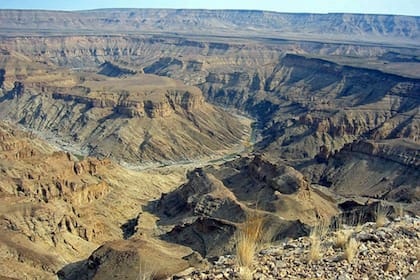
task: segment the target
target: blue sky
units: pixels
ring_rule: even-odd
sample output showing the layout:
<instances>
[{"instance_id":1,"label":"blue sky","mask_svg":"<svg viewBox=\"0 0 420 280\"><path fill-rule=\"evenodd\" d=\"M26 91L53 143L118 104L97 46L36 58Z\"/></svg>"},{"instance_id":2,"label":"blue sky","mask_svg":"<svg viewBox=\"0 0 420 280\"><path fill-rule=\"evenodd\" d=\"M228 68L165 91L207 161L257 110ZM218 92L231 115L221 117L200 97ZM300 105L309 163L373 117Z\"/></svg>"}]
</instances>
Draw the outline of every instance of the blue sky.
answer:
<instances>
[{"instance_id":1,"label":"blue sky","mask_svg":"<svg viewBox=\"0 0 420 280\"><path fill-rule=\"evenodd\" d=\"M393 14L413 15L420 16L420 0L171 0L77 0L1 0L0 5L0 9L41 9L64 10L78 10L104 8L189 8L212 9L249 9L268 10L282 12L312 12L316 13L339 12L366 13Z\"/></svg>"}]
</instances>

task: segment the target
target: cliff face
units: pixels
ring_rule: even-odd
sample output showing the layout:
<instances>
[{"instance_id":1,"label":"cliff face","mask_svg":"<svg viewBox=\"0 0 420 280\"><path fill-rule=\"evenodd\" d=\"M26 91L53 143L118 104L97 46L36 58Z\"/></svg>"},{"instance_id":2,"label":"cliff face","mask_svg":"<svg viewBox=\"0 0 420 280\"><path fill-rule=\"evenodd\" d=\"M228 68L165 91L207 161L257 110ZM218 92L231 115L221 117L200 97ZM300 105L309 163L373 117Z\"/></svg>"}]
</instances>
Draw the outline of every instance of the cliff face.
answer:
<instances>
[{"instance_id":1,"label":"cliff face","mask_svg":"<svg viewBox=\"0 0 420 280\"><path fill-rule=\"evenodd\" d=\"M363 65L367 58L372 68L390 67L394 63L383 63L392 61L385 59L389 53L397 53L409 62L398 64L399 70L407 75L414 74L420 75L411 61L415 62L420 51L402 46L368 44L364 45L350 42L326 42L266 39L250 38L227 41L211 37L207 39L203 38L162 35L158 37L150 35L133 35L127 36L119 35L111 36L94 34L87 36L77 34L65 36L61 35L41 37L37 36L4 36L0 42L0 51L5 55L12 55L17 53L29 59L36 57L39 62L71 67L78 69L82 67L96 67L102 64L101 72L106 75L120 75L124 72L129 75L133 72L141 73L143 70L138 68L139 64L143 68L145 72L176 75L175 70L183 69L193 73L195 77L201 76L199 72L213 65L236 66L235 70L240 71L242 66L259 66L268 69L279 57L281 53L309 54L327 57L331 59L348 58L342 62L351 64L353 60ZM406 67L411 71L403 71Z\"/></svg>"},{"instance_id":2,"label":"cliff face","mask_svg":"<svg viewBox=\"0 0 420 280\"><path fill-rule=\"evenodd\" d=\"M0 242L5 254L0 264L3 272L10 271L11 275L15 275L15 270L9 266L20 261L26 263L19 268L26 272L28 277L42 276L48 278L64 265L63 258L74 258L74 250L83 255L93 249L94 245L93 240L100 240L109 234L102 232L102 224L98 220L89 222L86 218L87 212L81 215L79 211L103 199L110 191L109 184L100 179L99 175L112 164L108 161L101 161L89 158L82 161L76 161L70 154L56 151L50 146L36 138L33 134L19 130L14 126L1 121L0 126L0 165L2 171L0 175L1 184L0 189L0 213L1 235ZM62 258L57 256L59 250ZM25 266L32 266L32 270Z\"/></svg>"},{"instance_id":3,"label":"cliff face","mask_svg":"<svg viewBox=\"0 0 420 280\"><path fill-rule=\"evenodd\" d=\"M328 159L319 179L322 184L327 185L337 193L346 196L360 196L383 199L405 203L418 203L419 199L419 182L420 178L419 163L418 144L408 140L396 139L379 141L365 140L360 140L345 145L340 151L328 155Z\"/></svg>"},{"instance_id":4,"label":"cliff face","mask_svg":"<svg viewBox=\"0 0 420 280\"><path fill-rule=\"evenodd\" d=\"M209 73L206 82L200 86L213 102L230 105L247 110L259 117L262 122L264 140L259 144L259 148L279 155L285 158L313 158L318 152L320 146L326 145L333 151L361 136L368 137L378 140L392 138L400 135L418 143L419 114L418 116L419 101L417 93L420 89L420 82L416 79L409 79L377 71L344 66L327 61L287 54L271 69L265 69L269 72L239 72Z\"/></svg>"},{"instance_id":5,"label":"cliff face","mask_svg":"<svg viewBox=\"0 0 420 280\"><path fill-rule=\"evenodd\" d=\"M36 82L30 77L16 83L12 89L4 94L0 105L2 118L9 118L39 132L46 132L62 141L76 144L69 147L72 152L83 153L100 157L109 157L125 162L134 163L179 160L186 160L213 155L219 151L239 143L244 134L242 124L236 119L222 110L205 103L201 92L197 87L186 86L179 82L168 78L161 78L154 75L138 74L130 77L114 78L107 78L103 76L84 76L82 82L71 82L68 87L51 85L60 82L48 83L48 73L38 73ZM67 81L79 80L73 76L67 77L63 74L62 80L64 85Z\"/></svg>"},{"instance_id":6,"label":"cliff face","mask_svg":"<svg viewBox=\"0 0 420 280\"><path fill-rule=\"evenodd\" d=\"M114 96L109 96L109 98L105 92L101 97L91 96L81 96L70 93L53 92L52 99L67 102L71 102L77 105L82 105L94 109L101 109L113 111L127 117L134 118L148 117L149 118L168 117L176 113L181 113L182 111L191 112L205 106L203 98L200 91L193 88L185 89L179 88L181 89L171 89L158 93L152 93L155 95L151 99L139 100L135 97L123 94L117 98Z\"/></svg>"}]
</instances>

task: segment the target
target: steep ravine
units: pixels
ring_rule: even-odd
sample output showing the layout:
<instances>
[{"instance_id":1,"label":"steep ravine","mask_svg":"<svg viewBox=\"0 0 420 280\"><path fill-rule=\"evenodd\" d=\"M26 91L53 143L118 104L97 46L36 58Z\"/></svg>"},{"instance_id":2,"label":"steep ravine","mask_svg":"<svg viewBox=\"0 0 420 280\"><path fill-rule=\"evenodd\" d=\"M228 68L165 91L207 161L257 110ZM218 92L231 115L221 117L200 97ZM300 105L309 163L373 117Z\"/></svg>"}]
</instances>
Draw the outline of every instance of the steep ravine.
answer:
<instances>
[{"instance_id":1,"label":"steep ravine","mask_svg":"<svg viewBox=\"0 0 420 280\"><path fill-rule=\"evenodd\" d=\"M9 38L9 48L21 51L26 54L39 53L43 59L52 63L65 64L81 63L80 58L89 65L97 63L97 52L87 51L90 46L103 49L100 60L115 61L113 65L127 69L170 77L200 88L206 100L227 108L235 108L248 113L257 120L262 137L255 147L256 151L265 154L274 161L285 160L299 169L322 155L325 151L335 153L355 140L368 139L375 141L403 138L418 146L419 124L419 100L416 94L420 87L419 79L412 79L375 70L337 64L330 61L295 54L285 53L284 45L268 45L249 43L216 44L210 41L190 41L164 38L160 40L145 38L137 39L116 36L111 38L94 37L70 37L49 37L50 53L39 52L47 43L34 38ZM17 76L22 77L11 64L6 67L5 84L10 86ZM113 42L122 46L137 43L137 48L131 48L131 52L121 52L118 46L113 53L107 46ZM58 45L74 50L61 57L53 54L59 50ZM138 111L120 107L117 112L134 116ZM167 155L168 151L144 156L152 160ZM319 179L309 171L309 177L314 179L313 183L323 183ZM33 41L33 48L29 49L30 44L20 44L21 40ZM98 155L104 155L103 150L95 148ZM385 48L377 47L376 51L383 52ZM399 146L399 140L395 140L392 145ZM131 158L132 153L128 150L119 152L128 153ZM103 107L106 102L95 102ZM196 119L190 118L193 126ZM180 156L177 160L188 160ZM75 42L83 42L82 47ZM374 47L362 46L373 50Z\"/></svg>"}]
</instances>

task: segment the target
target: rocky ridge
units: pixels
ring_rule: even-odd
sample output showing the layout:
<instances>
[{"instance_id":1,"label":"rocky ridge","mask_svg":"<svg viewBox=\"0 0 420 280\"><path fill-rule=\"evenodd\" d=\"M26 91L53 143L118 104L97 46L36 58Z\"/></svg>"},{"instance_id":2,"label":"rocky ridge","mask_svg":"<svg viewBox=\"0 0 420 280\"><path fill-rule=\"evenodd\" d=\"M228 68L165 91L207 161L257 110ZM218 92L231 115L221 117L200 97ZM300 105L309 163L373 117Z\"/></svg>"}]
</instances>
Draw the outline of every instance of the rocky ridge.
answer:
<instances>
[{"instance_id":1,"label":"rocky ridge","mask_svg":"<svg viewBox=\"0 0 420 280\"><path fill-rule=\"evenodd\" d=\"M82 161L76 161L71 154L59 151L55 151L45 154L46 147L42 147L41 142L29 141L30 133L18 132L6 124L1 123L0 137L3 141L0 145L2 161L9 161L8 170L4 167L2 175L3 177L1 190L3 194L14 195L20 196L42 201L46 203L50 200L57 199L69 200L76 205L82 205L106 195L108 186L94 177L102 166L106 166L111 164L109 160L102 161L92 158L88 158ZM60 167L56 169L53 167L56 162L60 162ZM14 172L24 176L21 177L13 177ZM37 163L36 168L30 168L33 163ZM86 177L81 179L78 177Z\"/></svg>"},{"instance_id":2,"label":"rocky ridge","mask_svg":"<svg viewBox=\"0 0 420 280\"><path fill-rule=\"evenodd\" d=\"M281 164L275 164L260 156L234 160L214 167L197 168L187 174L188 181L172 192L165 194L155 203L150 204L150 211L159 217L159 234L161 239L193 248L204 257L212 257L231 252L234 246L235 238L234 234L254 209L258 207L258 213L267 218L267 231L275 232L275 239L290 238L307 234L306 224L312 224L317 214L329 218L338 213L338 210L332 201L325 198L312 189L301 173L291 167ZM136 234L141 234L143 230L140 222ZM141 222L142 215L138 218Z\"/></svg>"},{"instance_id":3,"label":"rocky ridge","mask_svg":"<svg viewBox=\"0 0 420 280\"><path fill-rule=\"evenodd\" d=\"M361 196L365 197L385 199L389 201L404 202L412 203L412 210L417 213L419 206L418 184L420 177L418 170L418 149L416 144L408 140L396 139L379 141L365 140L358 140L345 145L342 149L336 152L331 152L328 148L324 147L318 155L315 162L305 167L301 171L307 176L312 176L312 180L318 182L322 185L326 186L336 193L348 197Z\"/></svg>"},{"instance_id":4,"label":"rocky ridge","mask_svg":"<svg viewBox=\"0 0 420 280\"><path fill-rule=\"evenodd\" d=\"M68 264L87 258L101 244L107 241L124 238L130 231L130 221L138 215L138 209L152 197L157 197L163 190L167 191L183 181L183 171L173 172L167 176L153 172L135 172L122 168L108 159L100 160L93 158L77 158L67 152L59 151L37 137L34 133L22 131L12 124L2 121L0 125L0 182L0 245L2 257L0 263L0 274L19 279L55 279L56 273ZM191 253L184 247L185 254ZM172 245L174 249L178 245Z\"/></svg>"},{"instance_id":5,"label":"rocky ridge","mask_svg":"<svg viewBox=\"0 0 420 280\"><path fill-rule=\"evenodd\" d=\"M310 237L304 237L288 240L281 244L268 246L257 253L252 267L253 279L368 279L418 279L420 274L419 229L420 219L416 217L405 216L388 223L382 227L378 227L373 223L367 223L357 228L345 226L345 230L351 232L350 238L354 238L358 243L355 257L350 262L346 259L342 248L335 247L336 232L328 232L321 240L321 256L319 260L311 261L308 256L311 245ZM241 279L240 272L233 255L227 255L218 257L207 269L191 271L170 279Z\"/></svg>"}]
</instances>

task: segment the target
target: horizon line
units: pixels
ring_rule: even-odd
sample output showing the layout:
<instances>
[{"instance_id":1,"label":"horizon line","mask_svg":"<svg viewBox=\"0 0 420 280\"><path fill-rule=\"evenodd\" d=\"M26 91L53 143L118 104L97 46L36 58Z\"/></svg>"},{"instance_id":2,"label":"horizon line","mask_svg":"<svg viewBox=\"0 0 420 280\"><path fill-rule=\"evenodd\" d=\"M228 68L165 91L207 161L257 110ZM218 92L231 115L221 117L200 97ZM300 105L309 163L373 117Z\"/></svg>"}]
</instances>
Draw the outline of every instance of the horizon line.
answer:
<instances>
[{"instance_id":1,"label":"horizon line","mask_svg":"<svg viewBox=\"0 0 420 280\"><path fill-rule=\"evenodd\" d=\"M81 9L82 10L74 9L76 10L64 9L54 9L14 8L0 8L0 11L31 11L54 12L69 12L67 13L78 12L100 11L103 10L179 10L202 11L236 11L259 12L264 12L282 14L308 14L317 15L340 14L366 15L391 16L399 16L416 17L420 17L420 15L404 14L379 13L347 12L342 11L320 12L309 12L307 11L303 12L279 11L269 10L247 9L232 9L228 8L222 9L193 8L150 8L128 7L107 7L105 8Z\"/></svg>"}]
</instances>

